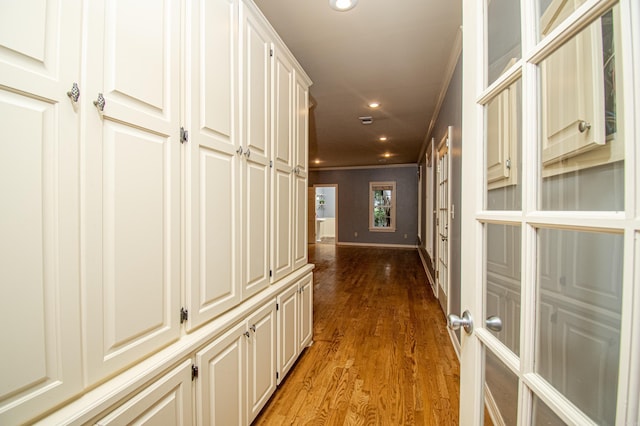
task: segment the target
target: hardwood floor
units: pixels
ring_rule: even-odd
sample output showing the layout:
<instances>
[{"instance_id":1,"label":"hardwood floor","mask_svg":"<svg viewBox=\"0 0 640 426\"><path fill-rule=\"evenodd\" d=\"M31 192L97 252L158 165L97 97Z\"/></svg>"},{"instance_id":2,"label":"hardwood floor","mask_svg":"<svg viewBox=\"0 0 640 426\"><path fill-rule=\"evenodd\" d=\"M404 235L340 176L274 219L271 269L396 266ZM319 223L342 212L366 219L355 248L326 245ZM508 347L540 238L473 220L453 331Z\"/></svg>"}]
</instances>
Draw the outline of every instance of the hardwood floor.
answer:
<instances>
[{"instance_id":1,"label":"hardwood floor","mask_svg":"<svg viewBox=\"0 0 640 426\"><path fill-rule=\"evenodd\" d=\"M314 344L305 350L298 362L254 423L258 425L304 424L323 425L458 425L459 391L459 366L446 330L446 319L429 287L417 253L413 250L348 247L317 244L310 246L309 261L316 264L314 272Z\"/></svg>"}]
</instances>

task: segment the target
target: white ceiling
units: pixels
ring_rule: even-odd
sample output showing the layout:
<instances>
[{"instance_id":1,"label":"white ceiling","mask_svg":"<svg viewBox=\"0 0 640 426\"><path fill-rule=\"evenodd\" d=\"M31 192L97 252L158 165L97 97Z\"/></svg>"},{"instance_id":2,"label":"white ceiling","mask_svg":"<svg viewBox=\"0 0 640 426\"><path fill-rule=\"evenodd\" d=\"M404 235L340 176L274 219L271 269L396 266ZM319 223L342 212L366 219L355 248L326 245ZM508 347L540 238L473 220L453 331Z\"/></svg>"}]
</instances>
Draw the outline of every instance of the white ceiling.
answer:
<instances>
[{"instance_id":1,"label":"white ceiling","mask_svg":"<svg viewBox=\"0 0 640 426\"><path fill-rule=\"evenodd\" d=\"M310 167L314 168L416 163L436 108L461 22L461 0L360 0L354 9L342 13L329 8L329 0L254 0L313 81L310 91L315 107L311 109L309 153ZM369 125L362 125L359 116L372 116L374 121ZM367 107L370 101L380 101L381 107L376 110ZM377 141L379 136L388 136L388 142Z\"/></svg>"}]
</instances>

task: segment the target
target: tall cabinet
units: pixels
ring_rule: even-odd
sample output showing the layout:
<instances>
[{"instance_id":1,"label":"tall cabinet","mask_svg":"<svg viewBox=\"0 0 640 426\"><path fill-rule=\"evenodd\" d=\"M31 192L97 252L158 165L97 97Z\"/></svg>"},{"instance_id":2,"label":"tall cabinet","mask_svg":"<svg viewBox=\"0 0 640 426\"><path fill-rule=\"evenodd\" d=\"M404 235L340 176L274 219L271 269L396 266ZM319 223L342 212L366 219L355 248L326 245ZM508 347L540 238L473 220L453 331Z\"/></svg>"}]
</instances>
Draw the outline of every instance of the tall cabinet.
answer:
<instances>
[{"instance_id":1,"label":"tall cabinet","mask_svg":"<svg viewBox=\"0 0 640 426\"><path fill-rule=\"evenodd\" d=\"M0 194L4 202L0 214L0 305L6 317L0 328L3 343L0 354L0 423L116 424L143 416L169 424L190 424L192 419L251 422L275 390L277 367L277 297L311 272L297 217L307 210L298 185L306 185L307 99L310 80L251 0L181 0L177 1L61 0L44 3L28 1L2 6L0 24ZM235 407L229 418L215 407ZM201 373L208 370L215 374L204 379Z\"/></svg>"}]
</instances>

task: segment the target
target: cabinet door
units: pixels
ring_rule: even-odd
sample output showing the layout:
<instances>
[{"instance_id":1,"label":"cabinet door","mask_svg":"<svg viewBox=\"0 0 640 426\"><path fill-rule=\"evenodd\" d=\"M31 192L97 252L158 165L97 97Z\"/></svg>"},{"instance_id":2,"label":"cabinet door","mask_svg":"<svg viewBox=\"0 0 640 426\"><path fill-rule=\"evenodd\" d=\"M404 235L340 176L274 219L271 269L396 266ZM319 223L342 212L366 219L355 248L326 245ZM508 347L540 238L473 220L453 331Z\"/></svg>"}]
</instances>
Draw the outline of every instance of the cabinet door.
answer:
<instances>
[{"instance_id":1,"label":"cabinet door","mask_svg":"<svg viewBox=\"0 0 640 426\"><path fill-rule=\"evenodd\" d=\"M95 424L100 426L129 424L142 425L182 425L187 426L193 424L192 415L191 360L186 360L173 370L132 398L110 414Z\"/></svg>"},{"instance_id":2,"label":"cabinet door","mask_svg":"<svg viewBox=\"0 0 640 426\"><path fill-rule=\"evenodd\" d=\"M308 210L307 197L308 175L308 119L309 115L308 106L308 83L302 79L300 74L296 72L294 105L295 119L294 145L296 154L295 157L294 200L293 233L293 264L294 270L299 268L307 264L308 242Z\"/></svg>"},{"instance_id":3,"label":"cabinet door","mask_svg":"<svg viewBox=\"0 0 640 426\"><path fill-rule=\"evenodd\" d=\"M246 344L248 340L245 323L240 323L234 327L196 354L196 364L199 369L197 384L196 404L197 410L197 424L204 425L238 425L247 424L245 404L246 398Z\"/></svg>"},{"instance_id":4,"label":"cabinet door","mask_svg":"<svg viewBox=\"0 0 640 426\"><path fill-rule=\"evenodd\" d=\"M298 347L299 341L298 323L299 321L299 288L297 283L278 296L277 301L278 308L277 317L278 328L277 369L278 373L277 384L281 382L297 358L299 351Z\"/></svg>"},{"instance_id":5,"label":"cabinet door","mask_svg":"<svg viewBox=\"0 0 640 426\"><path fill-rule=\"evenodd\" d=\"M189 313L188 329L193 329L240 302L241 298L240 238L241 214L240 168L243 161L237 152L240 145L236 130L238 101L237 96L237 0L216 0L205 2L194 2L188 10L188 28L191 33L189 49L189 62L186 96L186 114L188 118L189 140L185 146L188 153L185 157L186 243L187 266L186 270L187 302Z\"/></svg>"},{"instance_id":6,"label":"cabinet door","mask_svg":"<svg viewBox=\"0 0 640 426\"><path fill-rule=\"evenodd\" d=\"M180 283L180 57L180 32L181 2L172 0L135 2L119 0L93 0L86 3L88 20L85 63L86 76L83 120L82 235L85 255L83 261L83 305L87 306L85 330L87 383L93 383L172 342L179 337ZM94 105L99 92L104 99Z\"/></svg>"},{"instance_id":7,"label":"cabinet door","mask_svg":"<svg viewBox=\"0 0 640 426\"><path fill-rule=\"evenodd\" d=\"M267 286L269 282L269 266L270 182L269 178L270 166L270 132L271 72L270 65L271 39L264 23L254 11L252 3L243 1L241 8L241 42L243 106L241 124L241 144L244 158L243 169L243 186L242 190L243 220L242 236L243 240L243 297L251 296Z\"/></svg>"},{"instance_id":8,"label":"cabinet door","mask_svg":"<svg viewBox=\"0 0 640 426\"><path fill-rule=\"evenodd\" d=\"M273 232L272 245L273 281L277 280L291 272L293 268L292 253L294 202L293 186L294 182L293 167L293 113L292 109L293 101L293 68L291 62L281 47L275 48L274 59L273 93L274 99L274 131L273 148L274 152L273 185L273 193L272 228Z\"/></svg>"},{"instance_id":9,"label":"cabinet door","mask_svg":"<svg viewBox=\"0 0 640 426\"><path fill-rule=\"evenodd\" d=\"M0 197L2 204L0 211L0 309L2 313L0 360L0 424L20 424L71 396L82 387L81 354L79 263L78 132L79 126L77 104L66 94L80 78L81 1L43 1L3 2L0 15Z\"/></svg>"},{"instance_id":10,"label":"cabinet door","mask_svg":"<svg viewBox=\"0 0 640 426\"><path fill-rule=\"evenodd\" d=\"M313 333L313 275L309 274L301 280L299 284L300 290L299 298L300 296L299 309L300 314L299 327L299 345L300 351L312 343Z\"/></svg>"},{"instance_id":11,"label":"cabinet door","mask_svg":"<svg viewBox=\"0 0 640 426\"><path fill-rule=\"evenodd\" d=\"M251 423L272 395L276 387L276 344L277 340L276 319L276 299L269 302L247 319L250 335L248 347L248 423Z\"/></svg>"}]
</instances>

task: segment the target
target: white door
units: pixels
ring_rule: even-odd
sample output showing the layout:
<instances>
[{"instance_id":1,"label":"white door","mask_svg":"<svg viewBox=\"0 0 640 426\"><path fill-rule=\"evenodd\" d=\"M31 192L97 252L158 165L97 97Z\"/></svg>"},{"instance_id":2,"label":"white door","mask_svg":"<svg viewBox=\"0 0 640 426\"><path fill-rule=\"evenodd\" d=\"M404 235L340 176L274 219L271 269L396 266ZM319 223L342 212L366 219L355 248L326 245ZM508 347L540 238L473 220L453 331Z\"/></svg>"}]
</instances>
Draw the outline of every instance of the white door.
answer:
<instances>
[{"instance_id":1,"label":"white door","mask_svg":"<svg viewBox=\"0 0 640 426\"><path fill-rule=\"evenodd\" d=\"M136 395L105 417L94 424L101 426L130 424L141 425L165 425L188 426L193 424L193 403L191 378L192 366L191 359L188 359L153 383L145 387L143 391Z\"/></svg>"},{"instance_id":2,"label":"white door","mask_svg":"<svg viewBox=\"0 0 640 426\"><path fill-rule=\"evenodd\" d=\"M277 306L278 341L277 362L278 371L277 384L281 382L297 358L299 351L298 331L299 323L299 291L298 282L277 297Z\"/></svg>"},{"instance_id":3,"label":"white door","mask_svg":"<svg viewBox=\"0 0 640 426\"><path fill-rule=\"evenodd\" d=\"M247 359L246 350L250 335L246 328L246 324L242 322L235 326L201 350L196 353L196 364L199 369L196 384L196 402L197 420L196 424L221 426L246 424L246 383Z\"/></svg>"},{"instance_id":4,"label":"white door","mask_svg":"<svg viewBox=\"0 0 640 426\"><path fill-rule=\"evenodd\" d=\"M640 4L635 0L570 2L559 0L517 3L510 0L468 1L463 3L464 43L463 99L462 208L462 309L469 311L472 322L449 317L453 326L468 325L461 342L461 424L482 424L485 403L494 424L577 424L620 425L639 423L640 337L634 327L640 323L640 299L638 291L640 256L640 195L637 176L640 159L637 142L640 92L638 88ZM512 173L498 185L491 185L492 174L491 153L503 148L490 145L497 141L509 149ZM492 115L491 104L502 97L509 90L509 113ZM514 130L493 139L490 126ZM577 143L575 135L584 135L595 143Z\"/></svg>"},{"instance_id":5,"label":"white door","mask_svg":"<svg viewBox=\"0 0 640 426\"><path fill-rule=\"evenodd\" d=\"M437 261L436 272L438 287L438 291L437 295L444 310L448 312L447 302L449 290L449 271L448 267L449 263L449 221L450 199L450 158L449 153L450 129L442 139L437 150L437 222Z\"/></svg>"},{"instance_id":6,"label":"white door","mask_svg":"<svg viewBox=\"0 0 640 426\"><path fill-rule=\"evenodd\" d=\"M247 325L250 332L250 337L248 341L248 386L247 390L248 396L248 423L252 422L270 398L276 388L277 333L276 300L271 300L247 319Z\"/></svg>"},{"instance_id":7,"label":"white door","mask_svg":"<svg viewBox=\"0 0 640 426\"><path fill-rule=\"evenodd\" d=\"M241 35L242 91L242 110L240 126L242 155L244 159L242 175L242 218L243 298L249 297L269 285L270 273L269 237L270 233L270 158L271 124L270 120L271 100L271 38L261 19L255 16L251 2L243 2L240 9Z\"/></svg>"},{"instance_id":8,"label":"white door","mask_svg":"<svg viewBox=\"0 0 640 426\"><path fill-rule=\"evenodd\" d=\"M0 308L3 318L0 330L3 340L0 350L0 424L21 424L45 407L60 403L82 388L79 295L79 144L79 99L87 95L80 84L78 100L68 94L75 83L79 85L80 69L81 1L55 1L51 2L21 1L0 4L0 200Z\"/></svg>"},{"instance_id":9,"label":"white door","mask_svg":"<svg viewBox=\"0 0 640 426\"><path fill-rule=\"evenodd\" d=\"M294 75L292 62L284 50L276 46L274 52L273 65L274 69L273 82L273 121L274 125L272 186L273 190L272 229L272 257L273 280L277 280L291 272L293 268L292 252L293 230L294 175L293 124L293 93Z\"/></svg>"},{"instance_id":10,"label":"white door","mask_svg":"<svg viewBox=\"0 0 640 426\"><path fill-rule=\"evenodd\" d=\"M86 378L89 383L94 383L177 339L180 331L180 203L180 126L180 75L181 1L160 1L129 2L120 0L103 0L87 2L87 31L83 75L84 96L80 98L83 113L82 142L82 239L85 256L82 265L84 306L91 307L85 313Z\"/></svg>"},{"instance_id":11,"label":"white door","mask_svg":"<svg viewBox=\"0 0 640 426\"><path fill-rule=\"evenodd\" d=\"M237 48L238 2L233 0L218 0L207 2L195 2L188 8L187 27L191 34L188 50L191 61L187 70L189 77L186 82L186 116L190 120L185 126L190 135L184 146L188 153L185 157L186 246L186 273L188 321L189 330L196 327L233 306L241 300L241 210L240 173L243 160L239 151L240 143L236 127L238 123L237 59L235 52Z\"/></svg>"}]
</instances>

